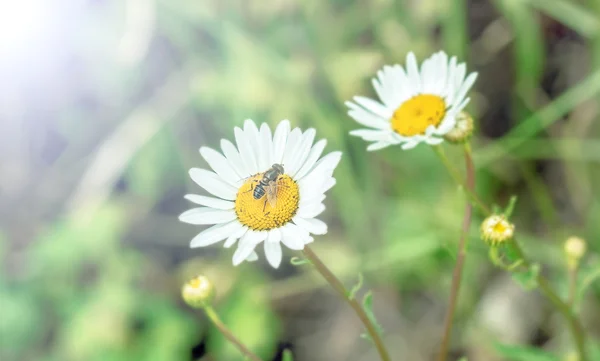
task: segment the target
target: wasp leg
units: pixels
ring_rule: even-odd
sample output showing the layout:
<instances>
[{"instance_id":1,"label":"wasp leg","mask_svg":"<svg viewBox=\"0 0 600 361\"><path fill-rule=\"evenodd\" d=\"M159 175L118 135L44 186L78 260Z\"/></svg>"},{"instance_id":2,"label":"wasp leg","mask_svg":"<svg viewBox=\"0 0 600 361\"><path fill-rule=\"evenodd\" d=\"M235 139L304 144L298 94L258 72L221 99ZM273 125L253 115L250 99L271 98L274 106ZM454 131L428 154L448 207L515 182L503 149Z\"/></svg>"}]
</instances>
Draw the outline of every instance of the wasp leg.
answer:
<instances>
[{"instance_id":1,"label":"wasp leg","mask_svg":"<svg viewBox=\"0 0 600 361\"><path fill-rule=\"evenodd\" d=\"M267 197L265 197L265 199L263 207L263 213L265 212L266 208L267 201Z\"/></svg>"},{"instance_id":2,"label":"wasp leg","mask_svg":"<svg viewBox=\"0 0 600 361\"><path fill-rule=\"evenodd\" d=\"M254 185L257 181L258 182L256 179L255 183L253 183L250 185L250 189L244 192L241 193L244 194L250 192L254 190Z\"/></svg>"}]
</instances>

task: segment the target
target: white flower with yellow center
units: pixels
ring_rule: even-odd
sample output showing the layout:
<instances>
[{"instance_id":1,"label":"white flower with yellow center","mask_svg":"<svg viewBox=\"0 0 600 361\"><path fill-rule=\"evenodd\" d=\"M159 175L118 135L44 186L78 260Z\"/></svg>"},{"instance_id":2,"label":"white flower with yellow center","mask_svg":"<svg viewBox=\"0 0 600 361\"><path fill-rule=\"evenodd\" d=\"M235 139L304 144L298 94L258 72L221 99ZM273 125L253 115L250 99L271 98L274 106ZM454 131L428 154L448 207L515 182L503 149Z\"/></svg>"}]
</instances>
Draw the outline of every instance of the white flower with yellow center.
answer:
<instances>
[{"instance_id":1,"label":"white flower with yellow center","mask_svg":"<svg viewBox=\"0 0 600 361\"><path fill-rule=\"evenodd\" d=\"M321 158L326 143L324 139L313 144L316 133L312 128L303 132L298 128L291 130L289 121L285 120L280 123L273 134L265 122L258 128L252 120L246 120L243 129L235 128L236 146L226 139L221 140L222 154L210 148L202 147L199 151L213 171L193 167L189 172L192 180L214 196L186 195L186 199L202 206L185 212L178 218L183 222L198 225L214 225L199 233L191 242L191 248L208 246L225 240L224 247L229 248L239 240L237 249L233 256L233 264L237 265L246 260L250 261L258 259L254 249L262 242L267 260L275 269L280 265L282 258L281 243L293 250L302 250L304 245L313 241L311 234L320 235L327 233L327 225L316 217L324 211L324 193L336 183L332 175L341 158L341 152L332 152Z\"/></svg>"},{"instance_id":2,"label":"white flower with yellow center","mask_svg":"<svg viewBox=\"0 0 600 361\"><path fill-rule=\"evenodd\" d=\"M349 109L348 114L360 124L370 128L351 131L350 134L373 143L368 146L367 150L372 151L381 149L391 145L401 144L402 149L410 149L423 142L433 145L441 143L445 134L452 130L456 123L456 117L471 99L465 96L476 81L477 73L471 73L466 77L466 67L464 63L457 64L456 56L449 59L445 53L440 51L424 61L419 70L415 55L411 52L406 57L406 69L399 65L384 66L372 81L376 92L381 102L360 96L354 97L354 102L345 102Z\"/></svg>"}]
</instances>

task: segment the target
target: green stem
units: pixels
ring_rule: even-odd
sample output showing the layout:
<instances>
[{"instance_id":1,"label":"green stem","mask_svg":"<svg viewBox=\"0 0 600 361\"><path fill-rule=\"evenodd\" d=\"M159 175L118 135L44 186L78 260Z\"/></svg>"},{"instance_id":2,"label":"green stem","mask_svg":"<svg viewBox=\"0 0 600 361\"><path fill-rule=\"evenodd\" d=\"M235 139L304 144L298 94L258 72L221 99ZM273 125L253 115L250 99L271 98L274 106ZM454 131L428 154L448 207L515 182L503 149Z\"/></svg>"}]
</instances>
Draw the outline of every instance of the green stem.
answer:
<instances>
[{"instance_id":1,"label":"green stem","mask_svg":"<svg viewBox=\"0 0 600 361\"><path fill-rule=\"evenodd\" d=\"M585 346L585 333L583 327L578 319L573 312L570 306L561 299L552 288L548 280L539 273L537 277L537 282L542 292L546 297L563 316L566 320L575 343L580 361L588 361ZM530 266L530 262L526 258L524 253L517 242L513 239L513 248L519 258L523 260L523 266L528 267Z\"/></svg>"},{"instance_id":2,"label":"green stem","mask_svg":"<svg viewBox=\"0 0 600 361\"><path fill-rule=\"evenodd\" d=\"M472 204L481 210L484 214L488 215L492 212L479 197L476 193L474 189L470 189L463 179L459 172L454 165L447 157L441 145L436 146L432 146L432 148L438 156L444 165L447 169L454 181L463 188ZM468 152L470 158L470 147L468 143L465 146L465 152Z\"/></svg>"},{"instance_id":3,"label":"green stem","mask_svg":"<svg viewBox=\"0 0 600 361\"><path fill-rule=\"evenodd\" d=\"M221 333L233 344L238 348L243 355L253 361L264 361L251 351L240 341L235 337L231 331L227 328L218 315L214 309L210 306L206 306L204 309L208 317Z\"/></svg>"},{"instance_id":4,"label":"green stem","mask_svg":"<svg viewBox=\"0 0 600 361\"><path fill-rule=\"evenodd\" d=\"M438 361L445 361L448 353L454 315L456 307L461 284L462 276L468 243L468 233L471 221L472 213L472 203L466 202L465 211L463 219L462 229L458 247L459 249L453 275L448 309L444 323L444 332L438 356ZM466 192L472 192L475 184L475 174L469 146L465 146L464 152L466 167Z\"/></svg>"},{"instance_id":5,"label":"green stem","mask_svg":"<svg viewBox=\"0 0 600 361\"><path fill-rule=\"evenodd\" d=\"M349 298L348 295L349 294L345 287L342 283L327 267L311 249L307 244L303 251L304 255L310 260L312 264L323 277L340 295L352 308L362 322L374 343L382 361L391 361L387 350L376 328L367 315L362 307L355 298Z\"/></svg>"}]
</instances>

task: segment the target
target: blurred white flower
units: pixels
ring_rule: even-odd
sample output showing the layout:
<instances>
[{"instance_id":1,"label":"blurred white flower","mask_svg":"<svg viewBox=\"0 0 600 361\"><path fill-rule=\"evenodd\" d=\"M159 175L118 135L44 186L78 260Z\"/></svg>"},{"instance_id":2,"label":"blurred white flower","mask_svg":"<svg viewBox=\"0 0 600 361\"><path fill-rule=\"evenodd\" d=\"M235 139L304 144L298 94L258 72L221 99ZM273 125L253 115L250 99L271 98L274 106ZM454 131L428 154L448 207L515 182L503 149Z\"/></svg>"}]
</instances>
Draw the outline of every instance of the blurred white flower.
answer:
<instances>
[{"instance_id":1,"label":"blurred white flower","mask_svg":"<svg viewBox=\"0 0 600 361\"><path fill-rule=\"evenodd\" d=\"M502 215L498 215L494 214L494 215L489 216L482 222L480 230L482 239L491 245L497 245L501 243L506 242L512 239L514 234L515 226L511 223Z\"/></svg>"},{"instance_id":2,"label":"blurred white flower","mask_svg":"<svg viewBox=\"0 0 600 361\"><path fill-rule=\"evenodd\" d=\"M454 128L457 116L470 100L466 95L473 85L477 77L477 73L471 73L466 77L466 67L464 63L457 64L456 56L449 59L446 53L440 51L423 62L419 71L415 55L411 52L406 57L406 69L399 65L384 66L372 80L375 89L381 102L360 96L354 96L354 102L345 102L349 109L348 114L359 123L371 129L362 129L351 131L351 135L357 136L371 143L366 150L372 151L399 144L404 149L410 149L422 142L432 145L441 143L444 135Z\"/></svg>"},{"instance_id":3,"label":"blurred white flower","mask_svg":"<svg viewBox=\"0 0 600 361\"><path fill-rule=\"evenodd\" d=\"M178 217L183 222L198 225L214 225L199 233L191 242L191 248L208 246L224 240L226 249L230 247L239 239L238 246L233 256L233 264L237 265L246 260L256 260L255 247L263 242L266 259L276 269L282 261L281 243L293 250L302 250L304 245L313 241L311 234L320 235L327 233L327 224L315 218L324 211L325 192L336 183L332 175L341 158L341 152L332 152L321 158L326 143L324 139L313 144L316 133L312 128L303 132L298 128L291 130L289 121L285 120L279 123L273 135L269 126L265 122L258 128L252 120L246 120L243 129L234 128L237 146L225 139L221 140L222 154L210 148L202 147L199 151L214 171L193 168L189 172L192 180L215 197L190 194L184 198L202 206L185 212ZM264 174L273 176L270 181Z\"/></svg>"}]
</instances>

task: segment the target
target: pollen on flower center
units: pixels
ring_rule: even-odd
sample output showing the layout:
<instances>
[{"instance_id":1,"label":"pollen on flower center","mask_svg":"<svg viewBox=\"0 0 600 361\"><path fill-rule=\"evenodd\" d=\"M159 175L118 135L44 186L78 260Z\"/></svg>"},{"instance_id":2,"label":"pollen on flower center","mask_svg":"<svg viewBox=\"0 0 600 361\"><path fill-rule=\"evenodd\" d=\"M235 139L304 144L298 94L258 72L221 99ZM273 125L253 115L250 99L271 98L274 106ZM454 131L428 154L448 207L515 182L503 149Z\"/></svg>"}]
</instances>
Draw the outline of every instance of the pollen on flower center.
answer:
<instances>
[{"instance_id":1,"label":"pollen on flower center","mask_svg":"<svg viewBox=\"0 0 600 361\"><path fill-rule=\"evenodd\" d=\"M445 116L446 106L444 99L440 96L428 94L420 94L404 102L393 114L391 121L393 130L403 136L412 136L420 134L425 134L425 130L431 125L438 126Z\"/></svg>"},{"instance_id":2,"label":"pollen on flower center","mask_svg":"<svg viewBox=\"0 0 600 361\"><path fill-rule=\"evenodd\" d=\"M254 190L258 185L263 176L263 172L251 177L239 188L235 202L235 210L238 220L243 224L254 230L261 231L281 227L293 218L299 206L299 188L296 182L292 178L287 175L281 175L276 182L276 195L273 206L270 202L266 193L259 199L254 199Z\"/></svg>"}]
</instances>

